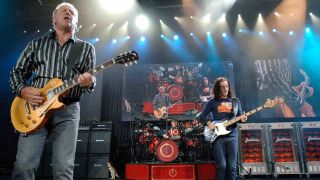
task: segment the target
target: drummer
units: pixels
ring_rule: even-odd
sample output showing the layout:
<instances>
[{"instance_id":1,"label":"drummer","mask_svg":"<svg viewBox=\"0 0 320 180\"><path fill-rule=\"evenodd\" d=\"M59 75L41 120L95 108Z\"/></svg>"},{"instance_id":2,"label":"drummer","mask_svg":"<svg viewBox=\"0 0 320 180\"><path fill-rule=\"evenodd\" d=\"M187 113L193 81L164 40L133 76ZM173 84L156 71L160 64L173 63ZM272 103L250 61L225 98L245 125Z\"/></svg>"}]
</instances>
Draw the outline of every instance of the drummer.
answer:
<instances>
[{"instance_id":1,"label":"drummer","mask_svg":"<svg viewBox=\"0 0 320 180\"><path fill-rule=\"evenodd\" d=\"M177 120L171 120L171 122L169 123L172 125L168 127L168 129L167 133L163 134L163 137L166 139L176 140L180 140L181 138L181 136L179 128L179 124Z\"/></svg>"}]
</instances>

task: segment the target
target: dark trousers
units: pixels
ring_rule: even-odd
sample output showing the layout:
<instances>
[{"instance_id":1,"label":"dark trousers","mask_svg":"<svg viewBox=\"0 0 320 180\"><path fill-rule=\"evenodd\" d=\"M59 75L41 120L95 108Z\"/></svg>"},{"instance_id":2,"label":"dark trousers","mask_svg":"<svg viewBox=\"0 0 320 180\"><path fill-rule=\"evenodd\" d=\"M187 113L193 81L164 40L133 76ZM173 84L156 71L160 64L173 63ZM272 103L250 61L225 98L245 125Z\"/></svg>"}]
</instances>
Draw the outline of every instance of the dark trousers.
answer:
<instances>
[{"instance_id":1,"label":"dark trousers","mask_svg":"<svg viewBox=\"0 0 320 180\"><path fill-rule=\"evenodd\" d=\"M238 139L237 135L231 134L234 136L230 136L218 137L213 143L213 147L212 152L213 150L213 156L215 160L217 165L217 169L216 176L217 180L236 180L237 172L237 164L238 144Z\"/></svg>"}]
</instances>

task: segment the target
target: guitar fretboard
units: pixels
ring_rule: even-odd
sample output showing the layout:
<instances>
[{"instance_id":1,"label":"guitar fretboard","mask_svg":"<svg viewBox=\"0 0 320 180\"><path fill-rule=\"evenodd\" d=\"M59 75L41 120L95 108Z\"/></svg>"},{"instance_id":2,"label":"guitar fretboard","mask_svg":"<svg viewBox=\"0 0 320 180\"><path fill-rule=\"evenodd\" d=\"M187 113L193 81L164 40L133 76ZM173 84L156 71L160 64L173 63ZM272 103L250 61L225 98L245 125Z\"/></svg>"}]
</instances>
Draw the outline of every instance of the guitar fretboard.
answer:
<instances>
[{"instance_id":1,"label":"guitar fretboard","mask_svg":"<svg viewBox=\"0 0 320 180\"><path fill-rule=\"evenodd\" d=\"M53 89L52 88L53 95L57 95L62 93L71 88L79 84L78 81L78 76L69 81L63 82L65 83L61 85ZM94 75L100 72L114 64L115 64L115 60L113 59L99 65L88 71L91 75Z\"/></svg>"},{"instance_id":2,"label":"guitar fretboard","mask_svg":"<svg viewBox=\"0 0 320 180\"><path fill-rule=\"evenodd\" d=\"M241 120L242 116L249 116L265 108L267 106L263 105L261 106L260 106L248 112L247 112L242 115L227 121L223 123L225 127L229 126Z\"/></svg>"}]
</instances>

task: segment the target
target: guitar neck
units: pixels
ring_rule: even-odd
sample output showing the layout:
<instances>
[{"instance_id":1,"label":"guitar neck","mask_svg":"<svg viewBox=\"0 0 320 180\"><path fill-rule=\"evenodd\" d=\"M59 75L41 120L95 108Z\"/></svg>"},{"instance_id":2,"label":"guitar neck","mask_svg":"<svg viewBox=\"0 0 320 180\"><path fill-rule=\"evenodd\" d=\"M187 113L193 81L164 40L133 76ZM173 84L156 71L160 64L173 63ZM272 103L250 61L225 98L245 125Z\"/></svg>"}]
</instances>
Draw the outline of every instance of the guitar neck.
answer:
<instances>
[{"instance_id":1,"label":"guitar neck","mask_svg":"<svg viewBox=\"0 0 320 180\"><path fill-rule=\"evenodd\" d=\"M225 127L227 127L234 124L235 123L239 121L240 121L243 116L249 116L265 108L267 106L263 105L261 106L260 106L248 112L246 112L246 113L242 115L227 121L223 123Z\"/></svg>"},{"instance_id":2,"label":"guitar neck","mask_svg":"<svg viewBox=\"0 0 320 180\"><path fill-rule=\"evenodd\" d=\"M78 76L76 76L76 77L71 80L70 80L59 86L53 89L52 88L53 95L56 95L64 93L64 92L73 87L79 84L78 81ZM94 75L115 64L115 60L112 59L100 65L99 65L88 71L86 72L92 75Z\"/></svg>"}]
</instances>

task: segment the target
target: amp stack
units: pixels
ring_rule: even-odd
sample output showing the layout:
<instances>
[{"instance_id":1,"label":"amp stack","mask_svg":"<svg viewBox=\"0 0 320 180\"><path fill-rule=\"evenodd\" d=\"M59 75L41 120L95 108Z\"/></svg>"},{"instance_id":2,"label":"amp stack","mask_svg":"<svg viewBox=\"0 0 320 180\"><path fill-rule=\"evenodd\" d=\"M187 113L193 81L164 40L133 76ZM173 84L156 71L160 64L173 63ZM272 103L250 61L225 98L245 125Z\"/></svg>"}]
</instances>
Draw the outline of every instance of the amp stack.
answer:
<instances>
[{"instance_id":1,"label":"amp stack","mask_svg":"<svg viewBox=\"0 0 320 180\"><path fill-rule=\"evenodd\" d=\"M75 158L74 175L74 179L89 179L87 178L96 179L106 179L109 177L109 173L107 165L107 162L109 162L111 141L112 126L112 122L105 122L101 123L84 124L79 126L76 154ZM37 175L39 177L52 178L52 140L48 138L45 148L43 156L42 156Z\"/></svg>"},{"instance_id":2,"label":"amp stack","mask_svg":"<svg viewBox=\"0 0 320 180\"><path fill-rule=\"evenodd\" d=\"M285 174L302 174L303 172L301 166L302 162L301 149L299 141L300 135L297 131L297 123L272 123L269 125L270 131L269 136L270 138L272 159L273 159L272 163L274 171L274 176Z\"/></svg>"},{"instance_id":3,"label":"amp stack","mask_svg":"<svg viewBox=\"0 0 320 180\"><path fill-rule=\"evenodd\" d=\"M302 146L304 154L305 167L307 175L318 174L320 174L320 122L302 122L300 125L301 129L297 129L302 131L303 138L302 136Z\"/></svg>"},{"instance_id":4,"label":"amp stack","mask_svg":"<svg viewBox=\"0 0 320 180\"><path fill-rule=\"evenodd\" d=\"M268 155L269 150L268 149L268 143L266 135L266 128L264 124L256 123L247 123L241 124L239 126L240 131L239 138L240 160L239 173L241 176L248 175L271 175L271 168L269 167L268 160L269 156Z\"/></svg>"}]
</instances>

